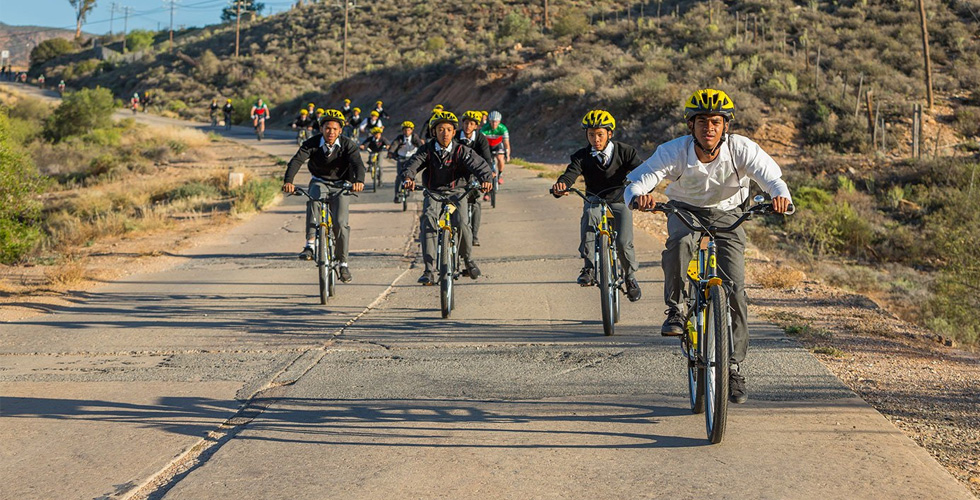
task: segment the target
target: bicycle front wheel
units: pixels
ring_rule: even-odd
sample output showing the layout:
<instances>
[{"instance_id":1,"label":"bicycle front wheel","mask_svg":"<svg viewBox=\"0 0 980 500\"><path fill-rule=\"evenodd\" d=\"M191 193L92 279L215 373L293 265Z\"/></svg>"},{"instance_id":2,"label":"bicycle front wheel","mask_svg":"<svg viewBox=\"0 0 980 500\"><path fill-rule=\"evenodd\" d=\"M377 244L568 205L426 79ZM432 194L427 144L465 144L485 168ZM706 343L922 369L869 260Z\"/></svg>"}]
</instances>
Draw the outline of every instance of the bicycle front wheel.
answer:
<instances>
[{"instance_id":1,"label":"bicycle front wheel","mask_svg":"<svg viewBox=\"0 0 980 500\"><path fill-rule=\"evenodd\" d=\"M332 255L334 244L334 239L331 233L328 235L326 251L327 259L327 269L328 293L331 297L336 295L336 285L337 275L336 262L332 260ZM328 226L327 230L328 234L330 230Z\"/></svg>"},{"instance_id":2,"label":"bicycle front wheel","mask_svg":"<svg viewBox=\"0 0 980 500\"><path fill-rule=\"evenodd\" d=\"M705 334L703 340L705 367L705 397L706 409L705 413L707 434L711 443L715 444L722 441L726 427L729 392L729 318L727 297L723 286L717 285L710 288L710 296L706 315Z\"/></svg>"},{"instance_id":3,"label":"bicycle front wheel","mask_svg":"<svg viewBox=\"0 0 980 500\"><path fill-rule=\"evenodd\" d=\"M402 194L402 212L407 211L408 202L407 204L408 197L407 194Z\"/></svg>"},{"instance_id":4,"label":"bicycle front wheel","mask_svg":"<svg viewBox=\"0 0 980 500\"><path fill-rule=\"evenodd\" d=\"M494 175L493 182L493 186L490 192L490 196L491 208L496 208L496 202L497 192L499 188L498 177Z\"/></svg>"},{"instance_id":5,"label":"bicycle front wheel","mask_svg":"<svg viewBox=\"0 0 980 500\"><path fill-rule=\"evenodd\" d=\"M442 317L447 319L450 315L454 304L453 297L454 290L453 289L453 277L454 271L453 267L454 261L451 250L452 243L451 238L450 231L444 229L440 231L441 249L440 264L440 289L441 309Z\"/></svg>"},{"instance_id":6,"label":"bicycle front wheel","mask_svg":"<svg viewBox=\"0 0 980 500\"><path fill-rule=\"evenodd\" d=\"M613 302L614 323L618 323L620 319L620 308L621 300L619 273L619 266L617 256L617 250L615 245L611 244L609 250L610 260L611 264L610 266L612 275L611 282ZM614 238L611 237L609 241L614 242Z\"/></svg>"},{"instance_id":7,"label":"bicycle front wheel","mask_svg":"<svg viewBox=\"0 0 980 500\"><path fill-rule=\"evenodd\" d=\"M603 329L605 335L609 336L614 334L615 326L615 296L616 291L612 275L613 274L610 256L610 244L609 235L605 234L599 234L599 250L600 256L599 275L599 283Z\"/></svg>"},{"instance_id":8,"label":"bicycle front wheel","mask_svg":"<svg viewBox=\"0 0 980 500\"><path fill-rule=\"evenodd\" d=\"M699 350L697 342L703 329L703 313L696 310L688 321L685 333L681 336L682 348L687 364L687 369L690 407L693 414L702 414L705 410L704 396L705 372L704 366L700 363ZM699 327L697 318L702 318Z\"/></svg>"},{"instance_id":9,"label":"bicycle front wheel","mask_svg":"<svg viewBox=\"0 0 980 500\"><path fill-rule=\"evenodd\" d=\"M326 236L321 225L317 228L316 241L317 247L316 258L318 270L320 304L326 304L329 293L328 289L329 281L328 275L330 272L330 266L328 250L326 242Z\"/></svg>"}]
</instances>

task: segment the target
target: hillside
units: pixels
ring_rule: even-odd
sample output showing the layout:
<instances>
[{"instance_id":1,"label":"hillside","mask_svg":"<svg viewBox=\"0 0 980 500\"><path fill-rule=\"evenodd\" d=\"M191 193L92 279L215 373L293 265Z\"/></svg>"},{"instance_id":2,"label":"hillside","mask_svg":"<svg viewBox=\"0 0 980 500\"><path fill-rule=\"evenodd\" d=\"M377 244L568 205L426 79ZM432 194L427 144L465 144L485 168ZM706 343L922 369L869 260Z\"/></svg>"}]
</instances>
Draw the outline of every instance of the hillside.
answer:
<instances>
[{"instance_id":1,"label":"hillside","mask_svg":"<svg viewBox=\"0 0 980 500\"><path fill-rule=\"evenodd\" d=\"M28 68L31 49L43 41L53 38L64 38L70 40L74 38L74 30L34 26L19 26L7 25L0 21L0 48L10 51L10 64L14 67L23 70ZM84 39L90 36L83 33Z\"/></svg>"},{"instance_id":2,"label":"hillside","mask_svg":"<svg viewBox=\"0 0 980 500\"><path fill-rule=\"evenodd\" d=\"M578 124L583 111L595 106L609 109L618 119L617 137L649 153L661 142L686 132L680 118L681 102L693 89L707 85L724 88L739 106L734 131L753 137L778 158L804 212L785 224L777 223L755 239L764 244L773 228L782 236L768 245L770 251L785 252L818 276L887 301L903 317L970 344L980 337L980 324L970 312L980 305L973 290L980 288L980 274L968 250L955 242L980 238L980 203L973 193L977 162L970 159L980 147L980 9L962 1L926 2L936 105L923 116L923 159L912 159L912 106L926 100L918 9L911 0L859 0L794 2L789 0L685 1L603 4L574 1L551 2L551 26L544 30L542 4L497 0L432 8L431 2L372 3L352 13L348 62L351 77L342 79L343 12L328 3L310 4L245 25L241 33L241 59L234 59L235 27L222 24L179 34L172 55L159 35L154 50L135 63L115 65L92 61L82 52L47 63L47 74L69 74L69 86L106 86L120 96L152 90L167 113L201 118L211 97L233 97L241 106L258 95L270 102L274 121L283 126L305 102L337 106L346 96L365 109L381 98L395 121L424 119L433 105L440 102L452 109L499 109L514 135L514 155L539 161L559 162L583 142Z\"/></svg>"}]
</instances>

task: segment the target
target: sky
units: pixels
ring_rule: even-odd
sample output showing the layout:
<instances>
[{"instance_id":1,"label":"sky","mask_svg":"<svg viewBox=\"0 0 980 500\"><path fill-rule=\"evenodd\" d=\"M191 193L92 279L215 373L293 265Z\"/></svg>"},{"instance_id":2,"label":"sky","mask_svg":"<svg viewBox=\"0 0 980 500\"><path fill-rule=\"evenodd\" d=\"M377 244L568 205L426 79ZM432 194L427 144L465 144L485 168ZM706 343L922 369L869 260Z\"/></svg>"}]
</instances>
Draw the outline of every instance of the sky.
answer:
<instances>
[{"instance_id":1,"label":"sky","mask_svg":"<svg viewBox=\"0 0 980 500\"><path fill-rule=\"evenodd\" d=\"M128 19L128 29L169 29L170 21L170 7L161 0L97 0L95 8L87 15L87 21L83 26L83 31L93 34L105 34L110 31L121 32L124 27L122 7L131 7L133 12ZM75 12L68 0L0 0L0 22L10 25L29 25L75 29ZM228 4L230 0L178 0L174 12L174 28L200 26L219 23L221 11ZM280 12L289 8L296 0L258 0L265 4L264 15ZM117 4L118 10L112 21L111 7L113 3Z\"/></svg>"}]
</instances>

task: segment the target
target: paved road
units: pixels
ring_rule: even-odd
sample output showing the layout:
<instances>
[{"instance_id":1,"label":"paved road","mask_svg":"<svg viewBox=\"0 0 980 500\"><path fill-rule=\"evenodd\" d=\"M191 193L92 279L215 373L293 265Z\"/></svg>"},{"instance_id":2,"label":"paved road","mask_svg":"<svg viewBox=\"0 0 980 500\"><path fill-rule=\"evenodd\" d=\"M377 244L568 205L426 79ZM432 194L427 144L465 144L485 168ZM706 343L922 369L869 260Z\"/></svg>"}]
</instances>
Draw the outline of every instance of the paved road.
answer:
<instances>
[{"instance_id":1,"label":"paved road","mask_svg":"<svg viewBox=\"0 0 980 500\"><path fill-rule=\"evenodd\" d=\"M342 284L327 306L317 304L314 267L293 258L303 242L301 204L296 197L231 229L217 229L221 237L182 253L180 262L166 272L134 276L73 296L69 310L1 325L0 340L0 498L14 498L302 498L973 498L920 448L847 389L803 349L770 326L755 320L747 373L751 400L731 410L727 438L718 446L705 442L703 418L688 412L677 343L654 334L661 321L659 243L643 233L636 238L645 298L636 304L625 303L616 337L602 336L596 291L572 284L580 265L575 255L580 204L571 199L555 200L544 194L549 182L512 168L496 209L487 211L477 256L486 277L458 286L458 308L448 320L439 318L437 288L417 286L416 214L392 205L389 193L363 194L352 207L352 284ZM291 154L288 135L258 147L274 154ZM248 129L234 131L252 145Z\"/></svg>"}]
</instances>

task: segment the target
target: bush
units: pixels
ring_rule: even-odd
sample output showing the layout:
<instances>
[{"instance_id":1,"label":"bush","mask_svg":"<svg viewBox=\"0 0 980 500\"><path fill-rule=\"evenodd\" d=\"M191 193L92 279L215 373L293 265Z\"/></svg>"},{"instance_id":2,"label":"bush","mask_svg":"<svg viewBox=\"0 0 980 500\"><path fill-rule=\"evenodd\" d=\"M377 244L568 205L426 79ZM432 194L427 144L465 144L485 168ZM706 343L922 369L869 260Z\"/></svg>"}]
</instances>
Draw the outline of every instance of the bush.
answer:
<instances>
[{"instance_id":1,"label":"bush","mask_svg":"<svg viewBox=\"0 0 980 500\"><path fill-rule=\"evenodd\" d=\"M45 189L44 177L40 176L30 158L17 151L8 134L9 120L5 109L0 109L0 263L11 264L19 261L36 246L41 237L39 221L41 204L35 197Z\"/></svg>"},{"instance_id":2,"label":"bush","mask_svg":"<svg viewBox=\"0 0 980 500\"><path fill-rule=\"evenodd\" d=\"M54 141L60 141L71 136L84 134L94 129L107 128L111 125L111 117L115 109L115 103L112 93L107 89L99 87L93 89L84 89L68 94L47 121L45 128L45 136Z\"/></svg>"},{"instance_id":3,"label":"bush","mask_svg":"<svg viewBox=\"0 0 980 500\"><path fill-rule=\"evenodd\" d=\"M529 18L517 12L513 11L503 18L500 29L500 37L512 37L516 40L521 41L525 40L530 32L531 22Z\"/></svg>"},{"instance_id":4,"label":"bush","mask_svg":"<svg viewBox=\"0 0 980 500\"><path fill-rule=\"evenodd\" d=\"M957 131L965 137L970 138L980 136L980 107L974 106L962 106L955 111L954 126Z\"/></svg>"},{"instance_id":5,"label":"bush","mask_svg":"<svg viewBox=\"0 0 980 500\"><path fill-rule=\"evenodd\" d=\"M31 51L30 58L30 64L32 68L39 66L50 60L62 55L70 53L75 50L75 45L69 40L62 38L53 38L41 42Z\"/></svg>"},{"instance_id":6,"label":"bush","mask_svg":"<svg viewBox=\"0 0 980 500\"><path fill-rule=\"evenodd\" d=\"M590 27L588 18L585 12L579 9L572 8L563 12L557 19L553 27L553 32L557 37L569 36L574 37L582 34L588 31Z\"/></svg>"},{"instance_id":7,"label":"bush","mask_svg":"<svg viewBox=\"0 0 980 500\"><path fill-rule=\"evenodd\" d=\"M126 37L126 46L129 51L140 51L148 48L153 44L154 38L154 32L147 30L132 30Z\"/></svg>"},{"instance_id":8,"label":"bush","mask_svg":"<svg viewBox=\"0 0 980 500\"><path fill-rule=\"evenodd\" d=\"M275 179L250 179L241 187L236 189L231 193L235 198L233 202L233 211L236 213L248 213L261 210L270 205L276 199L280 192L282 183Z\"/></svg>"}]
</instances>

